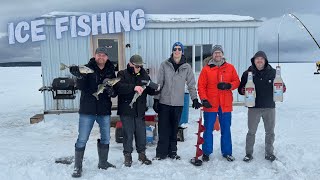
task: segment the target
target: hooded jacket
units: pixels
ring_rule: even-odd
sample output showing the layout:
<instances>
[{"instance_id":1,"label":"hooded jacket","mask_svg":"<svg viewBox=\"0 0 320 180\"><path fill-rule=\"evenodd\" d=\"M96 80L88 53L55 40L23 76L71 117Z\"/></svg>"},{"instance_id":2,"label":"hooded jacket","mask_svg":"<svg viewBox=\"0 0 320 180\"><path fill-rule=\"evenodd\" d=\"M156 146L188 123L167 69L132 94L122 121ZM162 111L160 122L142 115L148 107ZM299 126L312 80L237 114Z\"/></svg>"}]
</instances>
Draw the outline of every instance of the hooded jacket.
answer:
<instances>
[{"instance_id":1,"label":"hooded jacket","mask_svg":"<svg viewBox=\"0 0 320 180\"><path fill-rule=\"evenodd\" d=\"M239 94L243 95L242 90L245 86L247 82L248 74L249 70L253 75L253 81L255 85L256 91L255 107L252 108L275 108L275 103L273 100L273 82L276 74L276 70L269 64L266 54L262 51L258 51L251 59L251 61L252 65L242 74L241 81L240 85L238 89ZM254 59L257 57L263 57L265 60L265 68L259 71L256 67L254 63Z\"/></svg>"}]
</instances>

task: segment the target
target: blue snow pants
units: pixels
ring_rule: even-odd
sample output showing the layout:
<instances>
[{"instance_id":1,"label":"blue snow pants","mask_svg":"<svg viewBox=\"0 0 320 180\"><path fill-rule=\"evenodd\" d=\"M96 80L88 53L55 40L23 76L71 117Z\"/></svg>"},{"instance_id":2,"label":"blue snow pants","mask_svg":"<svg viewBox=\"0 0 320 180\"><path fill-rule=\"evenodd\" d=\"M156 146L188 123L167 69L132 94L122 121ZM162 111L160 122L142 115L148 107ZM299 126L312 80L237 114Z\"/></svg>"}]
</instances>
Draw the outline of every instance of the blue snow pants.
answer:
<instances>
[{"instance_id":1,"label":"blue snow pants","mask_svg":"<svg viewBox=\"0 0 320 180\"><path fill-rule=\"evenodd\" d=\"M227 112L223 113L221 109L221 107L220 106L218 112L204 112L204 125L206 129L205 130L203 136L204 140L204 144L202 145L203 151L204 154L209 155L213 152L213 132L214 124L216 120L216 116L219 115L219 119L221 134L220 147L221 145L221 152L223 156L230 155L232 155L232 149L231 130L230 131L231 123L231 112Z\"/></svg>"}]
</instances>

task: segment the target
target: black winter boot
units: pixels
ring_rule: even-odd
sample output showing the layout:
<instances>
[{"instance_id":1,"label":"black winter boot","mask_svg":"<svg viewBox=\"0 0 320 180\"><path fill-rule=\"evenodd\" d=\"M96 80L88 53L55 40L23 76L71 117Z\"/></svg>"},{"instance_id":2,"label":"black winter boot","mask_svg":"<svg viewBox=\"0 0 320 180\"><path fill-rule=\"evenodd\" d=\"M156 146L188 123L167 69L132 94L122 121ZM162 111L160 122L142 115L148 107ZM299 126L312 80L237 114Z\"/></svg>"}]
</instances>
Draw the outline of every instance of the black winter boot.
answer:
<instances>
[{"instance_id":1,"label":"black winter boot","mask_svg":"<svg viewBox=\"0 0 320 180\"><path fill-rule=\"evenodd\" d=\"M108 162L108 156L109 148L109 144L102 144L100 143L100 139L98 139L97 142L97 147L99 159L98 168L101 169L107 169L111 167L114 168L116 168L116 166Z\"/></svg>"},{"instance_id":2,"label":"black winter boot","mask_svg":"<svg viewBox=\"0 0 320 180\"><path fill-rule=\"evenodd\" d=\"M152 161L147 158L145 152L143 152L139 153L139 155L138 160L142 162L143 164L148 165L152 164Z\"/></svg>"},{"instance_id":3,"label":"black winter boot","mask_svg":"<svg viewBox=\"0 0 320 180\"><path fill-rule=\"evenodd\" d=\"M253 158L254 157L250 154L246 154L246 155L243 159L244 162L250 162Z\"/></svg>"},{"instance_id":4,"label":"black winter boot","mask_svg":"<svg viewBox=\"0 0 320 180\"><path fill-rule=\"evenodd\" d=\"M75 161L74 170L72 176L72 177L76 178L81 177L82 173L82 165L83 159L85 148L85 147L83 148L75 148Z\"/></svg>"},{"instance_id":5,"label":"black winter boot","mask_svg":"<svg viewBox=\"0 0 320 180\"><path fill-rule=\"evenodd\" d=\"M203 162L208 162L210 159L209 155L203 154L202 159Z\"/></svg>"},{"instance_id":6,"label":"black winter boot","mask_svg":"<svg viewBox=\"0 0 320 180\"><path fill-rule=\"evenodd\" d=\"M168 157L175 160L181 160L181 158L178 154L177 156L177 152L173 152L169 154Z\"/></svg>"},{"instance_id":7,"label":"black winter boot","mask_svg":"<svg viewBox=\"0 0 320 180\"><path fill-rule=\"evenodd\" d=\"M272 162L277 159L275 155L271 154L266 154L265 157L265 159L271 161Z\"/></svg>"},{"instance_id":8,"label":"black winter boot","mask_svg":"<svg viewBox=\"0 0 320 180\"><path fill-rule=\"evenodd\" d=\"M124 153L124 157L125 159L124 163L126 167L131 167L132 163L132 158L131 153Z\"/></svg>"},{"instance_id":9,"label":"black winter boot","mask_svg":"<svg viewBox=\"0 0 320 180\"><path fill-rule=\"evenodd\" d=\"M226 161L232 162L236 159L231 155L224 155L222 156L228 160Z\"/></svg>"}]
</instances>

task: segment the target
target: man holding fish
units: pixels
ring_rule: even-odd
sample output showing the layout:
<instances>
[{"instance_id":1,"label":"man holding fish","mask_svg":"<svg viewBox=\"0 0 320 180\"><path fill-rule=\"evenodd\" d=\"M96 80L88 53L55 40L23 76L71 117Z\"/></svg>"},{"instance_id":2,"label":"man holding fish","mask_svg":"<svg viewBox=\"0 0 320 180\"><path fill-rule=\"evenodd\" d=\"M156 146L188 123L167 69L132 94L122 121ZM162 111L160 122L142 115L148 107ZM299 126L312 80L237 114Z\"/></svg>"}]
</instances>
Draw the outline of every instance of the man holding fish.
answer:
<instances>
[{"instance_id":1,"label":"man holding fish","mask_svg":"<svg viewBox=\"0 0 320 180\"><path fill-rule=\"evenodd\" d=\"M110 167L116 167L108 162L108 157L110 138L110 119L112 103L110 98L116 96L111 85L115 84L117 80L110 80L116 77L115 75L114 66L108 58L107 49L104 47L100 47L96 49L94 57L90 59L89 63L85 67L79 66L73 66L69 67L70 73L77 77L77 86L81 93L79 115L79 132L77 141L75 145L75 165L72 177L81 177L82 171L82 163L86 144L95 121L99 124L101 137L97 141L97 146L99 159L98 168L101 169L106 169ZM96 92L98 86L105 82L106 84L103 88L104 92L100 91ZM88 70L87 68L91 69L92 71Z\"/></svg>"},{"instance_id":2,"label":"man holding fish","mask_svg":"<svg viewBox=\"0 0 320 180\"><path fill-rule=\"evenodd\" d=\"M118 114L120 117L122 123L123 135L123 153L125 158L124 163L126 167L131 167L132 163L133 139L134 136L135 138L136 149L139 154L138 159L140 161L144 164L149 165L152 163L147 157L145 152L146 148L146 130L144 116L147 108L146 101L147 95L154 95L158 93L157 89L160 89L157 84L151 82L149 76L143 67L143 61L140 55L134 55L130 58L130 62L127 64L127 68L118 72L118 77L122 79L114 87L118 95Z\"/></svg>"}]
</instances>

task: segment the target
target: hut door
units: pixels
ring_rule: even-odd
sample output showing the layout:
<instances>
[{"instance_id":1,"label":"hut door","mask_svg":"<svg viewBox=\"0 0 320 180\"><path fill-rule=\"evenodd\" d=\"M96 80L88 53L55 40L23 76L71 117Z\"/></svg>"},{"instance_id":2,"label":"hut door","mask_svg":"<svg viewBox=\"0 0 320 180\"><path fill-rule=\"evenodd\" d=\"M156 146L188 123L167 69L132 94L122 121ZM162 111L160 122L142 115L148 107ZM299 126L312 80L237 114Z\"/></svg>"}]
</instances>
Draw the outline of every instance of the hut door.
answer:
<instances>
[{"instance_id":1,"label":"hut door","mask_svg":"<svg viewBox=\"0 0 320 180\"><path fill-rule=\"evenodd\" d=\"M113 62L113 63L116 67L116 75L118 71L124 69L125 67L124 57L123 38L123 34L121 33L119 34L110 34L93 36L92 40L93 48L93 55L94 53L96 48L99 47L106 47L108 50L108 54L109 60ZM114 110L117 106L117 98L112 98L112 107Z\"/></svg>"},{"instance_id":2,"label":"hut door","mask_svg":"<svg viewBox=\"0 0 320 180\"><path fill-rule=\"evenodd\" d=\"M123 39L123 34L108 34L106 35L93 36L93 55L95 50L98 47L105 47L109 50L108 51L109 60L113 62L113 63L116 67L116 71L118 71L124 69L124 58Z\"/></svg>"}]
</instances>

